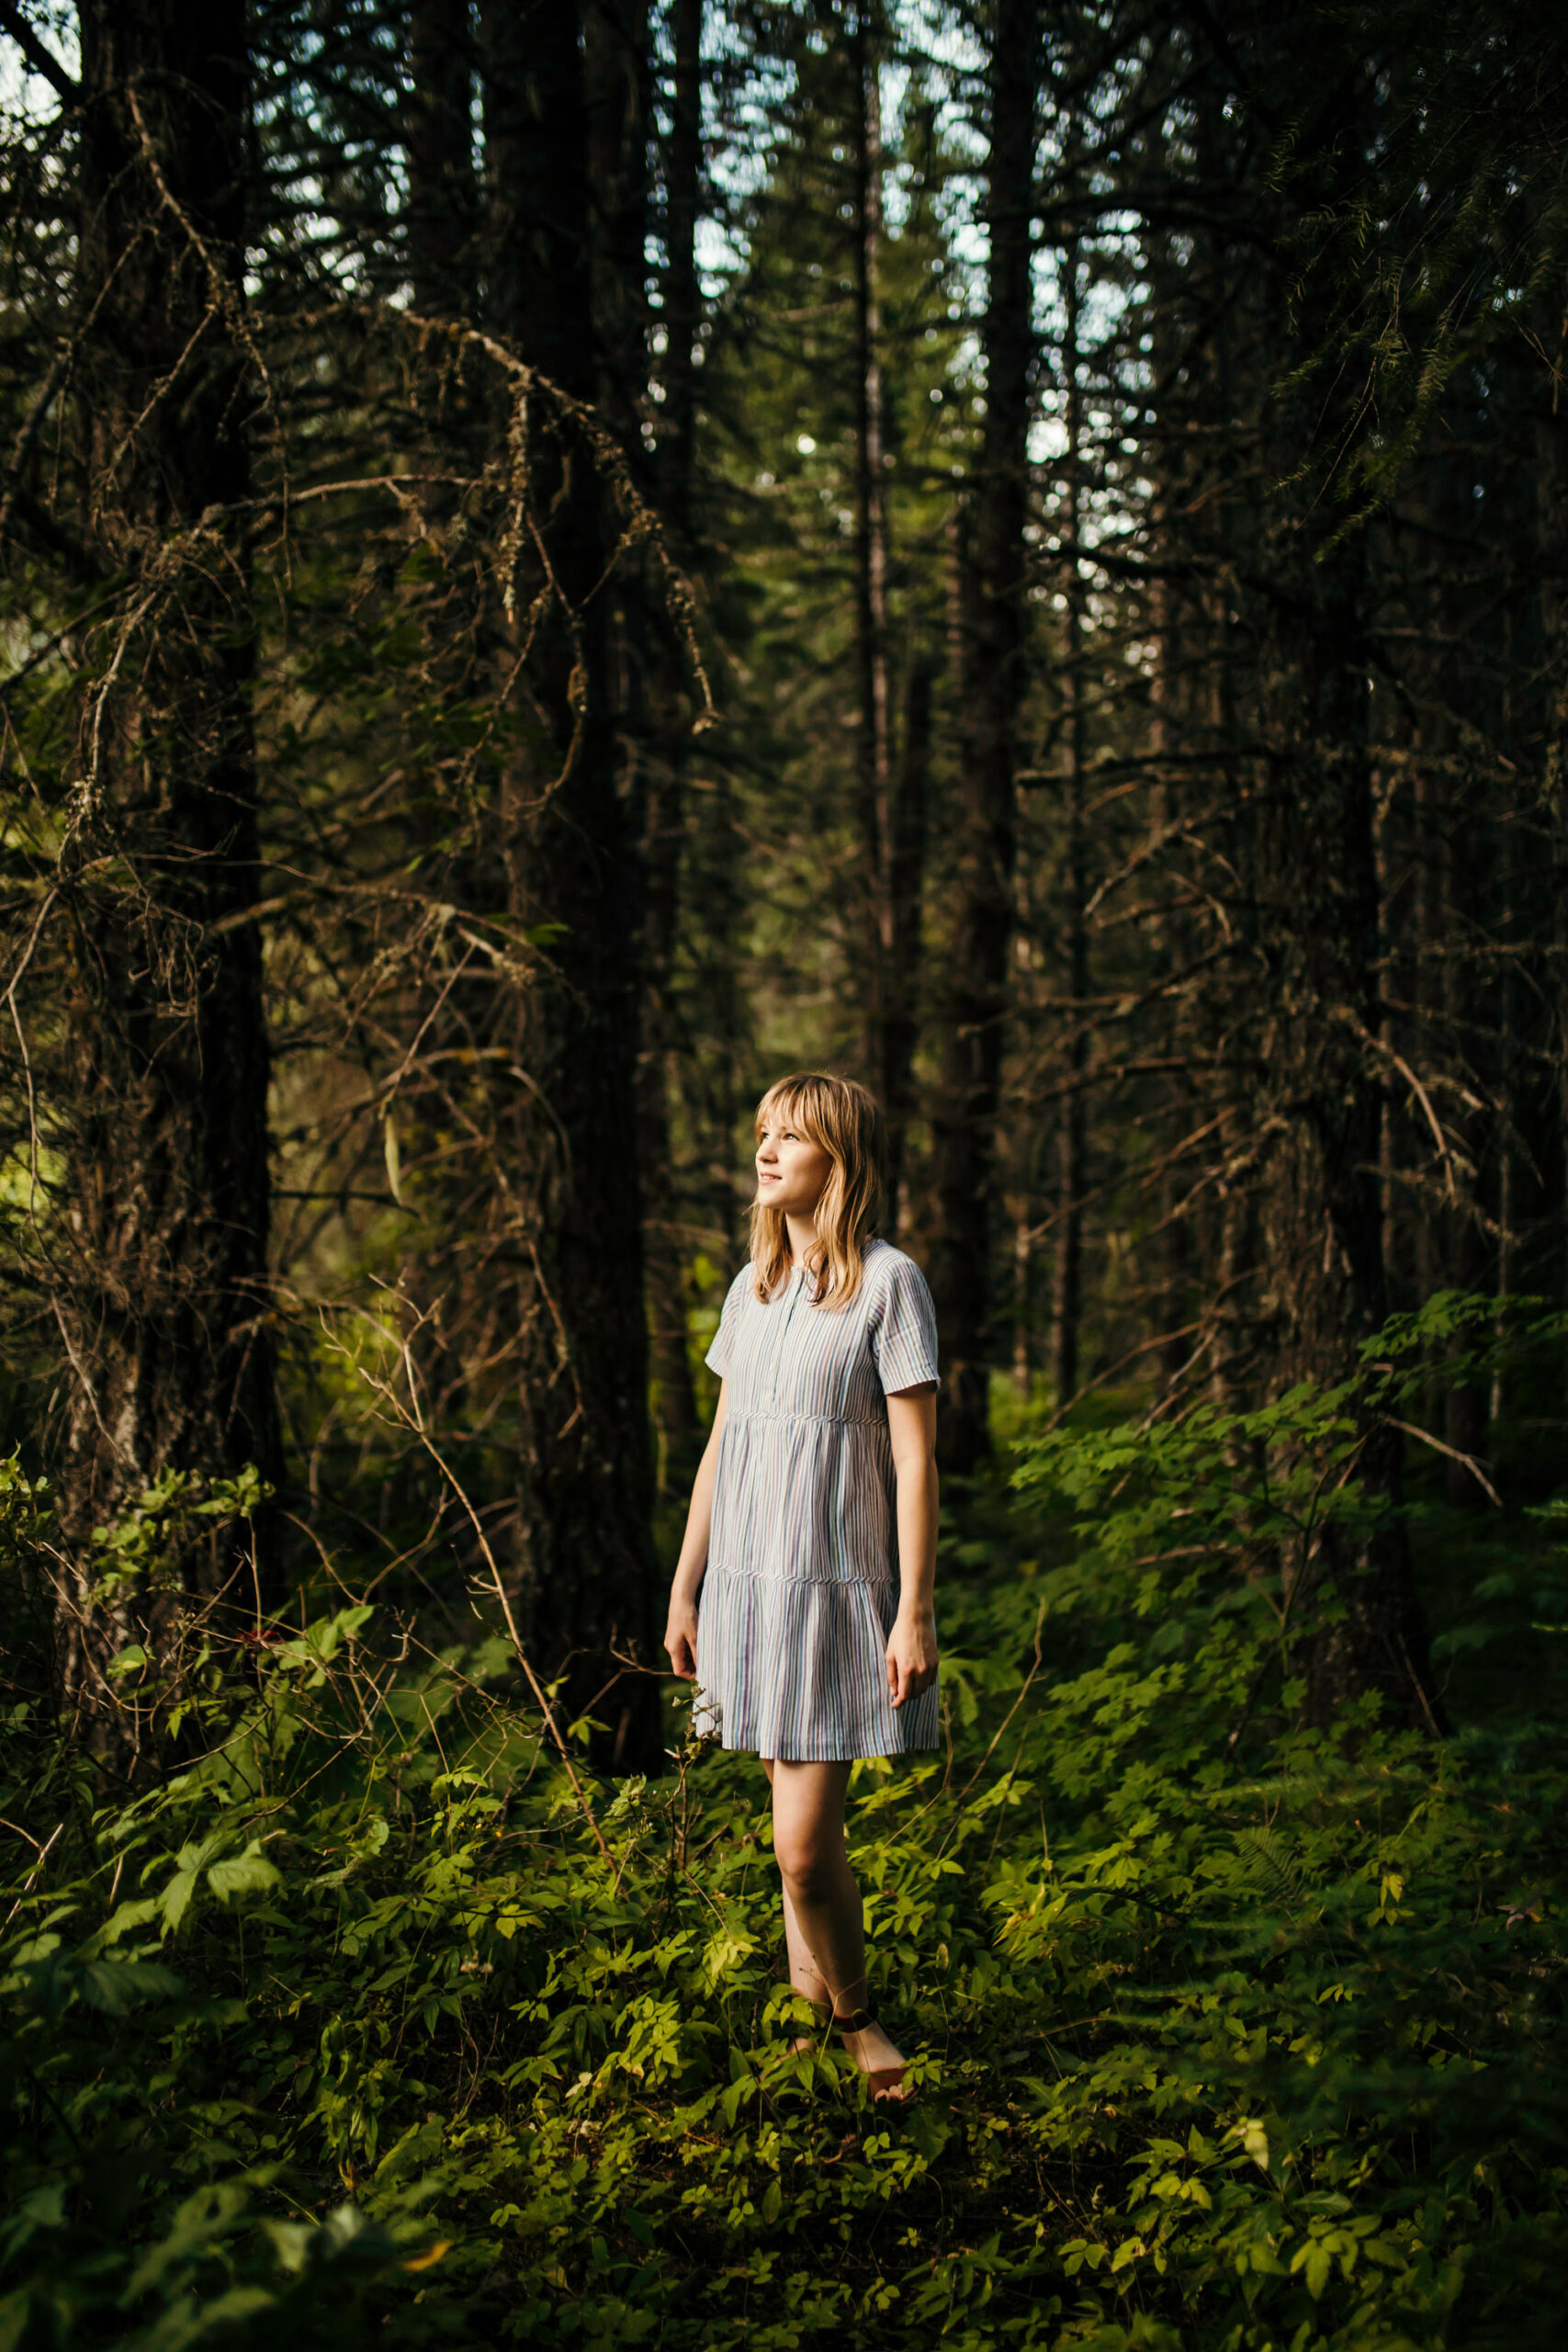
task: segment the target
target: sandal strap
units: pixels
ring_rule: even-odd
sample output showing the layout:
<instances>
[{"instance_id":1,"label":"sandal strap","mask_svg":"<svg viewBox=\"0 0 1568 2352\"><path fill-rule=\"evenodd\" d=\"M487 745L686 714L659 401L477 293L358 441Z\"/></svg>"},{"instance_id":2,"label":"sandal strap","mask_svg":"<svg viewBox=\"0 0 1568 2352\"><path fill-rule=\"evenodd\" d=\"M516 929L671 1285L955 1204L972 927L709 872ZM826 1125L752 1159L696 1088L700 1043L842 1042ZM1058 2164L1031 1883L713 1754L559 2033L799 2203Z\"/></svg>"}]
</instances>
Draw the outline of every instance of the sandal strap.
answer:
<instances>
[{"instance_id":1,"label":"sandal strap","mask_svg":"<svg viewBox=\"0 0 1568 2352\"><path fill-rule=\"evenodd\" d=\"M878 2023L878 2018L875 2009L862 2007L845 2016L834 2016L833 2028L840 2034L859 2033Z\"/></svg>"}]
</instances>

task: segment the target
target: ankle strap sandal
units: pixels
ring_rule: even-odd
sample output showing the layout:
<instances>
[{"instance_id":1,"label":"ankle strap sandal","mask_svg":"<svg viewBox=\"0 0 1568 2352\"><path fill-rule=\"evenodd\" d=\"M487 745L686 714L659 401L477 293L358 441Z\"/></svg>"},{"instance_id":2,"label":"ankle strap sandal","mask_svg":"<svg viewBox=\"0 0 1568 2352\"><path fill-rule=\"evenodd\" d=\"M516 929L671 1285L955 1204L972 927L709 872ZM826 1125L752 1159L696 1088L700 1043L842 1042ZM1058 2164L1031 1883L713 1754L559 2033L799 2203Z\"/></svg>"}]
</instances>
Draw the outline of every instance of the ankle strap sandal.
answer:
<instances>
[{"instance_id":1,"label":"ankle strap sandal","mask_svg":"<svg viewBox=\"0 0 1568 2352\"><path fill-rule=\"evenodd\" d=\"M880 2022L877 2014L873 2008L863 2007L842 2016L835 2014L831 2018L832 2028L841 2035L857 2034Z\"/></svg>"},{"instance_id":2,"label":"ankle strap sandal","mask_svg":"<svg viewBox=\"0 0 1568 2352\"><path fill-rule=\"evenodd\" d=\"M892 2066L862 2068L874 2101L903 2105L912 2094L905 2086L906 2069L904 2062ZM835 2016L832 2020L834 2030L843 2038L860 2034L879 2023L877 2011L863 2007L845 2016Z\"/></svg>"}]
</instances>

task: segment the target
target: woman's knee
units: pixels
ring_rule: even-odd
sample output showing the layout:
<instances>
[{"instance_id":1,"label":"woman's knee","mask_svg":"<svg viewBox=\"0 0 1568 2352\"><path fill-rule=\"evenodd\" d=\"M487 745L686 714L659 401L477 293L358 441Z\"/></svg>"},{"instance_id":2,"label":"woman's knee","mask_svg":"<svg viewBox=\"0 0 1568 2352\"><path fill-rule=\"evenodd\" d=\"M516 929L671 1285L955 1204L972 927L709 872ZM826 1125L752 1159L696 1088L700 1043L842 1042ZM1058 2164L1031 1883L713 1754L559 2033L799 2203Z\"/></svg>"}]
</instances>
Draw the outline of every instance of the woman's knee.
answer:
<instances>
[{"instance_id":1,"label":"woman's knee","mask_svg":"<svg viewBox=\"0 0 1568 2352\"><path fill-rule=\"evenodd\" d=\"M843 1835L816 1824L775 1824L774 1850L781 1874L794 1899L814 1902L832 1892L840 1881L844 1864Z\"/></svg>"}]
</instances>

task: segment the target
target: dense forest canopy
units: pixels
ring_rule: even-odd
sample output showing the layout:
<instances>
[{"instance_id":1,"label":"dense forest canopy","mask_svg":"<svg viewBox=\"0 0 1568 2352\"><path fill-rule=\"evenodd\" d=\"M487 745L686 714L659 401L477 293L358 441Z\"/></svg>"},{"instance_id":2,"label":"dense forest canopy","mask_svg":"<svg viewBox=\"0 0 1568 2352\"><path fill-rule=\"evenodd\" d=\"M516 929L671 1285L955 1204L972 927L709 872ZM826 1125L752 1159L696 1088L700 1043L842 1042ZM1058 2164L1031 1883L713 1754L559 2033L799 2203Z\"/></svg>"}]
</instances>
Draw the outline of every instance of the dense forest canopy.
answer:
<instances>
[{"instance_id":1,"label":"dense forest canopy","mask_svg":"<svg viewBox=\"0 0 1568 2352\"><path fill-rule=\"evenodd\" d=\"M4 277L0 284L0 1562L12 1626L2 1811L17 1846L6 1997L50 2021L56 2076L13 2064L0 2345L175 2342L291 2325L685 2343L954 2340L1271 2346L1526 2342L1562 2216L1561 2099L1538 2064L1560 1983L1559 1506L1568 1396L1568 41L1522 0L1315 6L655 0L29 0L0 6ZM772 1993L753 1914L754 1797L686 1738L656 1649L670 1557L715 1397L703 1356L745 1243L753 1104L786 1069L861 1078L888 1119L884 1231L927 1269L940 1318L949 1749L931 1781L863 1786L895 1992L942 2045L915 2132L805 2190L854 2099L755 2056ZM248 2014L275 2053L225 2090L223 2030ZM156 2064L167 2098L141 2140L133 2086Z\"/></svg>"}]
</instances>

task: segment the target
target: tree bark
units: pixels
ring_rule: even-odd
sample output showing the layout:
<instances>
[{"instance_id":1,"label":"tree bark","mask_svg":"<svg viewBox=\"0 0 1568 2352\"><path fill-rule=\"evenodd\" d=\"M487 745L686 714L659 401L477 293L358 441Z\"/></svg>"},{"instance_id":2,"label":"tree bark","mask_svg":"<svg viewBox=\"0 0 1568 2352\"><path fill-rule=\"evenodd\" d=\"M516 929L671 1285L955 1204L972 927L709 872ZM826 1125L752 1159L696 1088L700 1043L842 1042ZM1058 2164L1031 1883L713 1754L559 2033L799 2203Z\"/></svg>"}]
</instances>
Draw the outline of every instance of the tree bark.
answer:
<instances>
[{"instance_id":1,"label":"tree bark","mask_svg":"<svg viewBox=\"0 0 1568 2352\"><path fill-rule=\"evenodd\" d=\"M64 1247L52 1306L65 1349L67 1399L60 1510L83 1601L92 1532L166 1471L231 1478L250 1464L272 1481L280 1467L268 1310L268 1057L257 931L245 913L259 899L256 781L250 703L254 655L247 570L220 517L249 496L249 382L243 321L247 76L245 9L236 0L82 0L78 274L82 334L74 369L82 469L81 538L107 573L126 572L135 585L113 620L85 641L78 781L60 875L73 947L68 1046L73 1097ZM254 1612L276 1598L274 1550L264 1515L253 1572L250 1543L218 1536L181 1563L186 1593ZM134 1596L70 1644L70 1674L90 1704L95 1661L138 1603ZM163 1622L180 1613L174 1601L146 1605Z\"/></svg>"},{"instance_id":2,"label":"tree bark","mask_svg":"<svg viewBox=\"0 0 1568 2352\"><path fill-rule=\"evenodd\" d=\"M648 0L586 0L582 9L588 165L592 306L593 314L597 405L620 439L633 470L642 476L648 469L641 428L648 397L647 261L649 36Z\"/></svg>"},{"instance_id":3,"label":"tree bark","mask_svg":"<svg viewBox=\"0 0 1568 2352\"><path fill-rule=\"evenodd\" d=\"M897 1203L906 1138L901 1116L895 1134L895 1090L902 1114L904 1088L895 1063L897 1012L891 990L894 945L892 766L888 611L889 537L885 458L885 399L877 285L883 236L883 174L879 27L864 4L856 6L851 56L855 85L854 131L856 428L855 481L856 628L860 709L857 744L858 807L863 891L863 941L866 1012L865 1065L883 1104L886 1124L888 1198Z\"/></svg>"},{"instance_id":4,"label":"tree bark","mask_svg":"<svg viewBox=\"0 0 1568 2352\"><path fill-rule=\"evenodd\" d=\"M658 1681L622 1669L616 1651L653 1664L654 1577L637 1104L637 900L634 844L617 778L604 597L594 597L607 548L604 497L582 442L536 423L531 429L532 502L543 544L519 731L501 784L511 918L519 932L560 925L550 944L531 948L513 1003L518 1078L511 1117L517 1321L521 1366L513 1578L526 1643L540 1675L562 1679L565 1713L591 1710L606 1724L593 1753L614 1770L656 1770L661 1758ZM493 317L528 361L564 390L583 399L594 391L586 106L579 11L486 0L481 11Z\"/></svg>"},{"instance_id":5,"label":"tree bark","mask_svg":"<svg viewBox=\"0 0 1568 2352\"><path fill-rule=\"evenodd\" d=\"M1380 911L1369 722L1369 578L1365 533L1331 539L1333 518L1319 504L1281 500L1268 560L1271 616L1259 684L1269 768L1255 834L1256 889L1266 971L1258 1055L1265 1329L1277 1391L1304 1380L1334 1384L1356 1371L1360 1346L1387 1317L1380 1175L1382 1083L1378 1069ZM1329 1519L1291 1583L1295 1666L1304 1674L1308 1718L1325 1724L1349 1701L1375 1691L1393 1719L1437 1731L1442 1714L1429 1670L1401 1504L1402 1442L1397 1430L1376 1420L1363 1428L1355 1476L1374 1515L1365 1529ZM1276 481L1296 468L1314 432L1333 435L1337 419L1300 396L1271 401L1264 462ZM1324 97L1336 127L1364 119L1359 93L1338 89ZM1319 132L1315 151L1344 170L1344 130L1337 148ZM1316 348L1310 311L1298 326L1303 352ZM1287 315L1283 284L1274 281L1269 300Z\"/></svg>"},{"instance_id":6,"label":"tree bark","mask_svg":"<svg viewBox=\"0 0 1568 2352\"><path fill-rule=\"evenodd\" d=\"M1366 718L1365 586L1360 549L1351 546L1308 571L1304 561L1292 568L1293 598L1272 652L1272 775L1258 835L1270 1012L1263 1039L1263 1115L1273 1130L1261 1202L1277 1385L1344 1379L1387 1314L1379 1182L1380 1087L1368 1048L1377 1024L1378 904ZM1368 1689L1382 1693L1398 1719L1436 1723L1436 1707L1416 1614L1405 1530L1398 1518L1401 1444L1395 1430L1369 1428L1357 1470L1362 1491L1389 1508L1387 1521L1366 1536L1330 1523L1322 1535L1310 1582L1294 1601L1310 1718L1322 1723ZM1334 1623L1318 1612L1325 1587L1332 1587L1344 1610Z\"/></svg>"},{"instance_id":7,"label":"tree bark","mask_svg":"<svg viewBox=\"0 0 1568 2352\"><path fill-rule=\"evenodd\" d=\"M1535 425L1537 537L1540 582L1540 606L1544 687L1542 777L1544 799L1551 820L1556 849L1556 887L1553 892L1558 1158L1562 1193L1557 1206L1562 1230L1568 1230L1568 409L1554 382L1542 399ZM1568 1250L1560 1259L1562 1295L1568 1301Z\"/></svg>"},{"instance_id":8,"label":"tree bark","mask_svg":"<svg viewBox=\"0 0 1568 2352\"><path fill-rule=\"evenodd\" d=\"M405 1082L398 1091L412 1196L422 1211L400 1279L406 1343L432 1417L450 1432L484 1430L497 1406L509 1344L491 1263L498 1119L493 1055L506 1038L506 1007L491 962L472 945L473 921L448 922L430 972L436 1001L417 997L404 1012L408 1036L421 1035L436 1079ZM414 759L424 768L409 827L425 847L435 805L446 842L438 895L492 933L506 915L506 889L493 810L466 779L466 715L483 698L498 654L487 609L479 536L466 522L461 481L482 475L496 413L445 334L429 336L412 364L423 432L410 456L411 469L429 475L417 493L427 548L439 557L407 593L421 629L425 708ZM415 314L433 322L476 321L479 313L480 218L472 115L477 53L473 0L411 0L408 20L409 87L403 119L407 175L406 263ZM463 1461L463 1477L479 1486L481 1450Z\"/></svg>"},{"instance_id":9,"label":"tree bark","mask_svg":"<svg viewBox=\"0 0 1568 2352\"><path fill-rule=\"evenodd\" d=\"M1444 1035L1440 1057L1459 1081L1443 1114L1449 1143L1443 1284L1472 1295L1483 1289L1493 1268L1482 1199L1483 1171L1495 1125L1495 1070L1475 1069L1475 1040L1485 1016L1478 943L1486 934L1491 864L1495 846L1483 787L1470 746L1483 730L1486 718L1476 661L1469 649L1457 661L1449 653L1433 688L1441 710L1438 729L1439 890L1443 912L1443 957L1438 976ZM1462 447L1447 452L1438 474L1438 518L1447 541L1434 571L1439 583L1433 614L1440 641L1457 649L1474 638L1475 616L1467 610L1474 561L1464 551L1475 537L1475 469L1472 451ZM1458 1453L1475 1458L1485 1446L1485 1389L1444 1371L1444 1439ZM1454 1508L1484 1506L1484 1492L1465 1464L1450 1459L1444 1465L1446 1498ZM1461 441L1470 438L1471 418L1461 424Z\"/></svg>"},{"instance_id":10,"label":"tree bark","mask_svg":"<svg viewBox=\"0 0 1568 2352\"><path fill-rule=\"evenodd\" d=\"M966 1475L988 1452L987 1385L991 1348L992 1246L998 1193L996 1136L1014 902L1016 724L1024 684L1027 452L1032 350L1031 220L1041 24L1039 0L997 0L988 65L990 123L987 194L991 247L984 339L987 385L980 475L974 503L975 605L961 825L960 874L940 1080L932 1119L937 1226L931 1267L944 1368L939 1404L939 1457L949 1470Z\"/></svg>"},{"instance_id":11,"label":"tree bark","mask_svg":"<svg viewBox=\"0 0 1568 2352\"><path fill-rule=\"evenodd\" d=\"M653 1410L660 1436L656 1467L661 1490L688 1477L700 1447L686 1344L683 1272L670 1198L671 1144L666 1069L672 1023L670 992L678 933L682 758L679 677L667 626L640 573L628 568L611 591L612 717L618 745L618 788L639 861L639 1048L637 1070L640 1167L652 1178L644 1204L643 1240ZM591 282L594 324L596 401L643 493L654 500L661 485L649 437L649 372L647 251L650 103L649 18L647 0L589 0L583 10L589 168Z\"/></svg>"},{"instance_id":12,"label":"tree bark","mask_svg":"<svg viewBox=\"0 0 1568 2352\"><path fill-rule=\"evenodd\" d=\"M679 1041L673 987L678 935L690 728L681 673L682 658L664 616L654 616L657 653L642 819L644 876L642 1049L638 1069L639 1121L649 1165L659 1170L666 1198L647 1204L645 1228L654 1409L660 1435L660 1485L672 1492L689 1484L703 1443L689 1356L684 1261L669 1196L672 1181L671 1064ZM703 0L676 0L672 23L674 51L671 131L666 158L666 268L662 292L661 410L657 458L657 490L661 517L678 561L689 568L694 559L693 499L695 441L695 378L700 305L695 244L702 177L701 66Z\"/></svg>"},{"instance_id":13,"label":"tree bark","mask_svg":"<svg viewBox=\"0 0 1568 2352\"><path fill-rule=\"evenodd\" d=\"M1065 896L1068 1029L1065 1059L1067 1086L1062 1114L1059 1157L1060 1198L1054 1303L1052 1377L1055 1407L1058 1411L1073 1398L1078 1385L1082 1300L1083 1201L1087 1188L1089 1024L1088 901L1084 799L1088 752L1085 666L1088 656L1084 584L1080 560L1075 552L1066 571L1067 679ZM1064 363L1066 485L1064 504L1069 543L1076 551L1081 542L1082 417L1078 339L1081 308L1078 241L1069 238L1063 255L1065 302Z\"/></svg>"},{"instance_id":14,"label":"tree bark","mask_svg":"<svg viewBox=\"0 0 1568 2352\"><path fill-rule=\"evenodd\" d=\"M929 825L932 739L933 661L919 649L908 655L904 682L903 745L893 816L890 888L891 925L883 1083L887 1124L887 1216L889 1232L896 1238L908 1215L908 1137L916 1105L914 1059L919 1031L919 976L923 948L923 893Z\"/></svg>"},{"instance_id":15,"label":"tree bark","mask_svg":"<svg viewBox=\"0 0 1568 2352\"><path fill-rule=\"evenodd\" d=\"M427 316L463 315L470 296L470 248L477 222L472 128L473 40L470 0L411 0L409 17L410 92L404 124L409 178L408 252L414 310Z\"/></svg>"}]
</instances>

